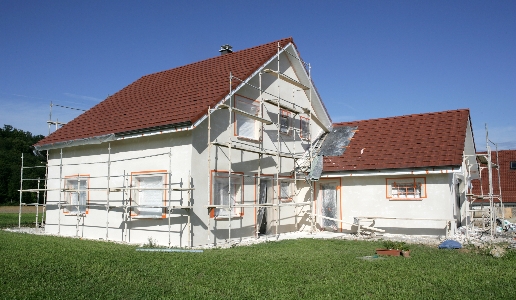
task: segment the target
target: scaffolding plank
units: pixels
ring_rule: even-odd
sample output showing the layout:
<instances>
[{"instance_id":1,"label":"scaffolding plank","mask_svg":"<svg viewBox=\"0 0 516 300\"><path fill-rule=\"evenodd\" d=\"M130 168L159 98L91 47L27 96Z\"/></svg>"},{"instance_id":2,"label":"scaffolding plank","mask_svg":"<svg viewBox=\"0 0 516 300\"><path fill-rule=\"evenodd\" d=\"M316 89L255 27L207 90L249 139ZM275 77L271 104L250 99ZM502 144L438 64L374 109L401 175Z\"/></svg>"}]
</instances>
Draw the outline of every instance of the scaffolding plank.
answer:
<instances>
[{"instance_id":1,"label":"scaffolding plank","mask_svg":"<svg viewBox=\"0 0 516 300\"><path fill-rule=\"evenodd\" d=\"M296 86L304 90L309 90L310 88L304 85L298 81L285 75L273 70L269 69L264 69L263 72L265 73L277 75L279 78L280 79Z\"/></svg>"},{"instance_id":2,"label":"scaffolding plank","mask_svg":"<svg viewBox=\"0 0 516 300\"><path fill-rule=\"evenodd\" d=\"M280 108L291 112L295 114L300 114L301 112L295 109L282 104L283 103L279 102L279 106ZM274 99L264 99L264 102L271 104L275 106L278 106L278 100Z\"/></svg>"},{"instance_id":3,"label":"scaffolding plank","mask_svg":"<svg viewBox=\"0 0 516 300\"><path fill-rule=\"evenodd\" d=\"M273 122L269 120L264 119L260 117L256 116L244 111L237 108L232 108L232 111L236 113L240 114L255 120L263 123L269 125L273 124ZM218 105L219 109L229 109L229 106L225 104Z\"/></svg>"},{"instance_id":4,"label":"scaffolding plank","mask_svg":"<svg viewBox=\"0 0 516 300\"><path fill-rule=\"evenodd\" d=\"M278 152L274 151L270 151L266 150L262 151L258 149L256 149L248 148L233 144L231 147L233 149L245 151L260 154L264 154L274 156L278 155ZM287 153L279 152L279 156L281 157L298 159L303 157L300 155L291 154ZM211 144L218 146L229 148L229 144L227 143L214 142Z\"/></svg>"}]
</instances>

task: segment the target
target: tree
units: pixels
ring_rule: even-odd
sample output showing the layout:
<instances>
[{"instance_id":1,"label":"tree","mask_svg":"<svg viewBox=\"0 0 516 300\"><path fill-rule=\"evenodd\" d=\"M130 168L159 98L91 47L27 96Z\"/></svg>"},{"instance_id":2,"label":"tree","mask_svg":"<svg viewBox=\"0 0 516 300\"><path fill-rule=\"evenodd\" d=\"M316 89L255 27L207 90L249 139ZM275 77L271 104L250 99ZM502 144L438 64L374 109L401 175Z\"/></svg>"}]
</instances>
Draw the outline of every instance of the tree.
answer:
<instances>
[{"instance_id":1,"label":"tree","mask_svg":"<svg viewBox=\"0 0 516 300\"><path fill-rule=\"evenodd\" d=\"M45 166L46 162L46 152L39 155L34 154L32 145L33 145L45 137L42 135L33 135L32 133L17 129L9 125L5 125L0 130L0 204L18 203L19 199L21 160L22 152L24 157L24 167ZM30 179L45 178L45 167L39 167L37 168L25 168L23 178ZM36 193L23 193L22 202L31 203L38 201ZM33 180L24 180L23 185L24 189L37 187L37 181Z\"/></svg>"}]
</instances>

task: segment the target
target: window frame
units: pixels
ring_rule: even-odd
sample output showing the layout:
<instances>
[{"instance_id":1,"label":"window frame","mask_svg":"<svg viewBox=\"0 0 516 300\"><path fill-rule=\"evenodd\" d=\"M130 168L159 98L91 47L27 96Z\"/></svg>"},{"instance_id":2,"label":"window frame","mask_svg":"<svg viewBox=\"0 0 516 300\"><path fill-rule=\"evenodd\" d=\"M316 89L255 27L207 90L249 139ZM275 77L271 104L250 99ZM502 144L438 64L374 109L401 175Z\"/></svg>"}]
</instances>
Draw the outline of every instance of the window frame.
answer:
<instances>
[{"instance_id":1,"label":"window frame","mask_svg":"<svg viewBox=\"0 0 516 300\"><path fill-rule=\"evenodd\" d=\"M167 195L167 189L166 191L167 183L167 170L154 170L152 171L141 171L131 172L130 185L130 195L129 200L130 206L130 214L131 218L140 219L161 219L166 218ZM139 201L140 199L135 197L135 191L139 193L136 196L139 196L140 191L133 185L135 180L139 178L144 178L157 177L162 176L162 203L164 207L161 208L161 217L142 216L134 211L139 210L138 206L133 207L133 204L140 205Z\"/></svg>"},{"instance_id":2,"label":"window frame","mask_svg":"<svg viewBox=\"0 0 516 300\"><path fill-rule=\"evenodd\" d=\"M386 178L386 198L390 200L402 201L406 201L421 200L427 198L426 181L426 177L400 177L396 178ZM399 184L406 185L412 184L412 187L414 187L414 192L412 193L414 197L400 197L400 193L396 193L396 196L392 193L394 186ZM417 189L415 187L420 183L420 190L419 197L416 197L417 193L416 194ZM407 191L406 196L410 195Z\"/></svg>"},{"instance_id":3,"label":"window frame","mask_svg":"<svg viewBox=\"0 0 516 300\"><path fill-rule=\"evenodd\" d=\"M84 178L86 182L85 197L86 197L85 202L85 207L84 212L80 212L80 207L78 211L72 211L68 208L76 205L71 205L71 194L78 192L73 192L65 191L65 204L62 209L63 209L63 214L73 216L81 215L85 216L85 215L89 214L89 207L90 201L89 188L90 174L73 174L75 175L64 176L64 184L65 190L70 189L69 186L68 181L74 180L80 182ZM82 191L78 182L78 184L77 190Z\"/></svg>"},{"instance_id":4,"label":"window frame","mask_svg":"<svg viewBox=\"0 0 516 300\"><path fill-rule=\"evenodd\" d=\"M299 135L301 139L308 140L310 139L310 119L307 117L300 116ZM306 126L307 126L306 130L303 130L303 122L306 122Z\"/></svg>"},{"instance_id":5,"label":"window frame","mask_svg":"<svg viewBox=\"0 0 516 300\"><path fill-rule=\"evenodd\" d=\"M215 181L218 179L227 178L229 183L229 172L220 170L211 170L210 179L210 205L224 205L216 202L215 191ZM218 214L221 210L225 212L225 208L219 208L213 207L210 211L210 218L219 219L225 219L243 217L244 213L243 207L238 208L233 206L233 210L229 213L223 214ZM243 204L244 198L244 172L231 172L232 184L235 184L233 180L238 178L238 183L240 186L240 190L236 192L233 188L231 193L235 192L234 196L233 196L235 204Z\"/></svg>"},{"instance_id":6,"label":"window frame","mask_svg":"<svg viewBox=\"0 0 516 300\"><path fill-rule=\"evenodd\" d=\"M280 130L280 134L291 136L292 134L292 119L291 115L292 113L286 110L282 109L280 109L280 121L278 125ZM282 130L283 126L282 121L285 119L287 123L287 130L285 131Z\"/></svg>"},{"instance_id":7,"label":"window frame","mask_svg":"<svg viewBox=\"0 0 516 300\"><path fill-rule=\"evenodd\" d=\"M234 131L234 136L243 139L254 141L260 141L259 127L260 125L258 121L237 113L233 113ZM251 105L256 108L255 116L259 116L260 112L260 101L251 99L247 97L237 94L235 94L234 97L233 107L241 110L251 114L251 112L238 106L238 102L245 103L247 100L247 104ZM245 136L240 133L238 125L238 118L245 118L242 120L253 122L253 126L254 130L253 137Z\"/></svg>"},{"instance_id":8,"label":"window frame","mask_svg":"<svg viewBox=\"0 0 516 300\"><path fill-rule=\"evenodd\" d=\"M278 189L278 199L282 202L292 202L293 200L293 185L292 178L290 177L282 177L278 178L278 183L276 186ZM283 183L287 183L288 193L288 195L284 196L283 197L283 192L284 190L282 185Z\"/></svg>"},{"instance_id":9,"label":"window frame","mask_svg":"<svg viewBox=\"0 0 516 300\"><path fill-rule=\"evenodd\" d=\"M516 161L510 161L509 169L510 168L512 170L516 170Z\"/></svg>"}]
</instances>

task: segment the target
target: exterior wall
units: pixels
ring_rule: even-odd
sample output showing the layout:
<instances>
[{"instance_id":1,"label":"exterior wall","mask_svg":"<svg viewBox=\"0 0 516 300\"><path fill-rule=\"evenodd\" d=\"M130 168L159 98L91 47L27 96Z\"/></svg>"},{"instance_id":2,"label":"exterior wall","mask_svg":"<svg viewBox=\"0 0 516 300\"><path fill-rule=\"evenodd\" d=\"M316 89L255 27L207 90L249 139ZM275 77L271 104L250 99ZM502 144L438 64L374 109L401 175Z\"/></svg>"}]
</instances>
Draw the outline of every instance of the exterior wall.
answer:
<instances>
[{"instance_id":1,"label":"exterior wall","mask_svg":"<svg viewBox=\"0 0 516 300\"><path fill-rule=\"evenodd\" d=\"M49 165L48 198L46 232L54 234L121 241L132 243L146 243L151 239L159 245L181 246L225 243L229 237L231 226L231 238L253 237L257 230L257 207L243 208L241 216L229 219L210 217L208 207L212 200L212 190L211 173L229 171L231 162L231 172L242 174L244 179L243 190L243 204L256 204L258 194L256 173L290 179L294 164L293 159L255 153L216 146L208 147L208 141L226 143L231 140L243 147L276 151L303 155L310 143L310 139L302 141L299 135L299 116L292 119L290 135L279 134L281 142L278 147L278 127L274 124L261 126L260 133L262 143L237 137L234 133L234 116L230 116L229 109L213 111L210 118L211 130L208 140L208 118L189 131L144 136L95 145L87 145L62 148L62 171L60 149L50 150ZM120 191L107 193L109 168L109 189L126 187L130 185L131 172L158 171L170 172L172 187L187 187L187 178L191 174L191 204L193 208L190 212L192 229L188 236L187 211L180 209L174 211L170 218L154 219L132 219L125 223L123 206L129 198L129 193ZM65 201L65 192L59 192L65 177L77 175L89 176L88 205L87 214L83 217L65 214L62 210L58 210L57 203ZM287 232L305 228L308 223L309 206L267 208L267 234ZM310 106L308 93L269 74L262 74L262 86L269 94L274 94L304 107ZM292 184L301 190L285 203L309 201L309 188L301 181L292 180ZM296 73L289 58L283 53L280 60L280 72L299 81L299 66ZM279 113L276 106L264 104L259 114L262 118L277 122ZM187 193L176 191L164 197L174 205L187 205ZM244 85L235 94L254 100L259 100L260 95L257 89ZM323 132L312 120L310 137L312 141ZM248 81L253 86L260 86L260 79L258 74ZM277 70L277 61L273 60L266 68ZM109 194L109 214L105 209ZM271 196L270 202L278 203L278 199ZM110 145L112 155L107 154ZM274 98L268 94L263 98ZM112 162L108 167L108 156Z\"/></svg>"},{"instance_id":2,"label":"exterior wall","mask_svg":"<svg viewBox=\"0 0 516 300\"><path fill-rule=\"evenodd\" d=\"M145 243L151 239L167 246L169 241L168 228L168 219L134 219L126 224L123 220L124 211L121 206L129 199L129 190L125 193L121 191L109 193L109 205L113 207L106 213L108 178L108 145L111 149L109 172L109 189L127 187L131 182L131 173L135 172L163 170L171 173L171 182L173 188L181 186L177 183L182 181L185 188L191 159L191 132L180 133L159 135L115 141L98 145L91 145L67 148L63 148L62 172L60 176L60 150L50 150L49 161L49 171L47 207L47 216L45 229L47 233L109 240L126 241L132 243ZM78 219L75 215L65 214L63 210L58 210L58 200L65 201L66 194L58 191L60 184L59 178L65 178L76 174L89 175L88 205L87 215ZM187 232L184 228L187 220L185 211L177 210L171 219L171 245L176 246L186 245L188 240ZM173 205L187 205L185 192L166 192L166 200L171 201Z\"/></svg>"},{"instance_id":3,"label":"exterior wall","mask_svg":"<svg viewBox=\"0 0 516 300\"><path fill-rule=\"evenodd\" d=\"M423 235L427 234L434 235L445 235L446 221L386 219L381 218L443 219L453 219L454 191L452 183L453 174L428 174L426 175L370 176L353 176L341 177L341 203L340 208L342 216L342 220L348 223L353 223L356 217L378 218L371 225L385 230L389 233L397 233ZM427 197L420 200L391 200L386 197L386 178L403 178L405 177L424 177L426 181L426 193ZM356 232L357 227L347 224L342 224L342 232Z\"/></svg>"},{"instance_id":4,"label":"exterior wall","mask_svg":"<svg viewBox=\"0 0 516 300\"><path fill-rule=\"evenodd\" d=\"M194 210L195 216L203 226L194 227L194 243L206 244L226 242L229 237L231 226L231 238L254 237L258 229L257 218L258 208L252 207L242 208L240 217L224 218L210 217L206 205L213 204L211 175L215 172L228 172L231 164L231 172L243 175L243 205L251 205L258 202L258 172L265 178L275 179L278 173L280 178L291 178L292 190L299 190L290 201L281 203L304 202L309 201L309 188L300 181L293 180L291 172L294 168L294 159L255 153L213 145L208 148L208 120L204 120L193 132L192 174L195 186L203 188L194 190L194 202L203 204ZM259 122L261 140L250 140L236 136L234 123L235 115L231 116L228 109L215 110L210 117L210 142L227 143L231 140L235 146L258 150L262 147L266 150L277 151L301 155L307 150L311 140L301 140L299 133L299 116L291 119L291 134L287 135L280 133L280 142L278 147L278 128L275 124L267 125ZM266 234L271 234L295 231L307 225L309 207L292 207L266 208L267 222ZM287 93L280 96L303 107L310 107L309 99L306 92L293 90L293 86L269 74L262 74L262 87L266 92L276 95L280 92ZM278 108L270 104L262 104L259 117L278 123ZM260 100L260 91L244 84L235 94L256 101ZM286 56L282 55L280 59L280 71L290 77L299 80ZM322 133L321 129L312 121L312 140ZM257 75L249 80L249 84L258 87L261 79ZM269 202L278 203L276 186L274 186L276 196L271 195ZM277 69L277 61L273 61L264 68ZM200 163L204 164L202 168L194 167ZM274 97L264 94L265 99Z\"/></svg>"}]
</instances>

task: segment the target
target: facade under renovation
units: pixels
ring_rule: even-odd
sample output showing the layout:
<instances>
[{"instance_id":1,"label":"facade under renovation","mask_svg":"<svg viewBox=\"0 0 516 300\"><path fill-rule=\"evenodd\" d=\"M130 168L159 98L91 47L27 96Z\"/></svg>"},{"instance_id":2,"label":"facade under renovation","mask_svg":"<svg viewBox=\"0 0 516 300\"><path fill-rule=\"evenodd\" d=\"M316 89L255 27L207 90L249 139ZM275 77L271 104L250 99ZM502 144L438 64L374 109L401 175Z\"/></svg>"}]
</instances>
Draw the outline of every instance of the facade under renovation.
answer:
<instances>
[{"instance_id":1,"label":"facade under renovation","mask_svg":"<svg viewBox=\"0 0 516 300\"><path fill-rule=\"evenodd\" d=\"M319 231L446 235L471 222L472 181L479 178L480 172L469 113L466 109L333 124L311 79L310 65L303 61L293 39L289 38L236 52L228 45L222 46L217 57L142 77L57 130L35 145L36 150L48 156L46 181L37 189L24 189L22 180L21 192L43 193L45 200L45 232L52 234L137 243L151 242L172 247L186 247L231 243L240 239L298 231Z\"/></svg>"},{"instance_id":2,"label":"facade under renovation","mask_svg":"<svg viewBox=\"0 0 516 300\"><path fill-rule=\"evenodd\" d=\"M302 60L291 38L240 51L233 52L230 46L223 46L219 56L192 64L145 76L98 104L35 145L38 151L48 150L48 173L46 185L46 233L139 243L144 243L151 239L159 244L184 247L223 242L263 234L277 234L315 226L311 213L313 196L305 174L310 171L312 146L331 125L331 120L311 81L309 65Z\"/></svg>"}]
</instances>

